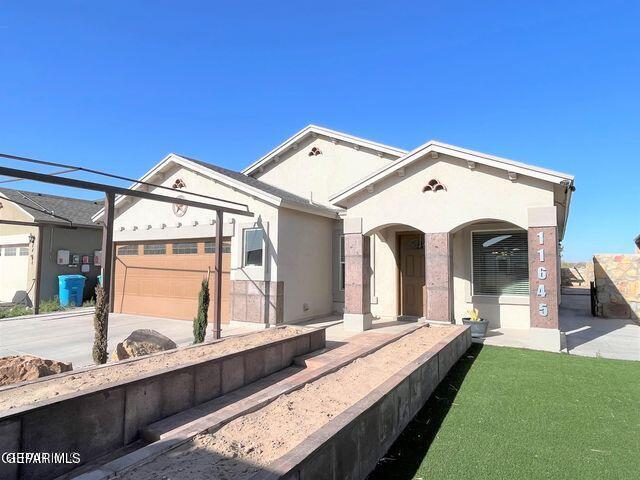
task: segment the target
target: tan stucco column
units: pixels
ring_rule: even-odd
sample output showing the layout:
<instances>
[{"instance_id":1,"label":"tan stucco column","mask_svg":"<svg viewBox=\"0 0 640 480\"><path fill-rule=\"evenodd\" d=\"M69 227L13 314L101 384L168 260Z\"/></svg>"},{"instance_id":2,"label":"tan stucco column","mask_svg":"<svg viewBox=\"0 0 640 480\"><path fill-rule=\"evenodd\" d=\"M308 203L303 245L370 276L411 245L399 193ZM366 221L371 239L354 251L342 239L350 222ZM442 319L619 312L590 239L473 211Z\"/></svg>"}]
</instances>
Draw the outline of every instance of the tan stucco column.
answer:
<instances>
[{"instance_id":1,"label":"tan stucco column","mask_svg":"<svg viewBox=\"0 0 640 480\"><path fill-rule=\"evenodd\" d=\"M452 262L451 233L446 232L442 233L425 233L425 283L423 307L425 320L452 322L452 307L453 302L452 293Z\"/></svg>"},{"instance_id":2,"label":"tan stucco column","mask_svg":"<svg viewBox=\"0 0 640 480\"><path fill-rule=\"evenodd\" d=\"M345 222L344 239L345 261L345 298L344 329L354 331L363 331L371 328L372 316L370 310L370 237L362 234L359 227L362 223L354 222Z\"/></svg>"},{"instance_id":3,"label":"tan stucco column","mask_svg":"<svg viewBox=\"0 0 640 480\"><path fill-rule=\"evenodd\" d=\"M528 248L530 295L530 316L531 341L534 346L546 349L560 350L559 319L558 307L559 303L559 257L556 207L531 207L528 213L529 222L528 231Z\"/></svg>"}]
</instances>

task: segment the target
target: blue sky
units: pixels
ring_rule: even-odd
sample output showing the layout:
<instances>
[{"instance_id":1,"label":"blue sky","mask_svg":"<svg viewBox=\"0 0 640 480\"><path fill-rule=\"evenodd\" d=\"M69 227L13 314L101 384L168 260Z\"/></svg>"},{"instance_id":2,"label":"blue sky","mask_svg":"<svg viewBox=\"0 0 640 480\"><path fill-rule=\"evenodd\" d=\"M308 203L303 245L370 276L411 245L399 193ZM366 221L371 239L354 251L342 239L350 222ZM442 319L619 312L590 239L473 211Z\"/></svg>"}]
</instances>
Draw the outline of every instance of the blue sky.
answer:
<instances>
[{"instance_id":1,"label":"blue sky","mask_svg":"<svg viewBox=\"0 0 640 480\"><path fill-rule=\"evenodd\" d=\"M172 150L239 170L304 126L313 123L409 149L433 139L575 174L576 187L565 244L565 260L588 260L596 252L632 252L632 238L640 232L640 50L640 9L637 2L444 2L205 2L127 1L94 2L62 0L58 2L0 1L0 151L57 161L75 163L137 177ZM20 182L6 185L92 198L94 194Z\"/></svg>"}]
</instances>

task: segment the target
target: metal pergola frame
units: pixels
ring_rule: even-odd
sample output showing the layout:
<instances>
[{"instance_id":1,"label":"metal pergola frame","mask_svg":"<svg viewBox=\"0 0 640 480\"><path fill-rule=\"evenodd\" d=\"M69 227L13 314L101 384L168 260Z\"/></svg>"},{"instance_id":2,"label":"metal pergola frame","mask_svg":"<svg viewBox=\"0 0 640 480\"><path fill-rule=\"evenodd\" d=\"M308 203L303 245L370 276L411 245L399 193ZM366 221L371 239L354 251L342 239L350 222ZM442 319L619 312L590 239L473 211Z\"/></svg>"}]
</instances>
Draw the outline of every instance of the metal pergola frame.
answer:
<instances>
[{"instance_id":1,"label":"metal pergola frame","mask_svg":"<svg viewBox=\"0 0 640 480\"><path fill-rule=\"evenodd\" d=\"M0 166L0 175L4 176L56 185L100 192L104 193L105 197L102 227L102 284L109 303L109 312L113 312L113 275L114 271L113 234L116 195L133 197L166 203L184 205L202 209L216 211L215 229L216 261L215 270L215 303L213 329L214 339L219 339L221 334L222 256L223 218L225 213L252 217L253 213L249 211L249 206L231 202L234 207L224 205L205 203L184 198L179 198L105 184L69 178ZM39 244L42 236L43 223L10 221L6 220L1 223L20 224L26 224L39 227ZM64 223L46 222L59 227L64 227ZM188 195L187 191L181 190L181 192ZM36 288L39 296L39 284ZM224 198L218 201L225 202ZM247 209L236 208L241 206ZM106 323L108 330L108 317ZM40 269L38 264L38 273Z\"/></svg>"}]
</instances>

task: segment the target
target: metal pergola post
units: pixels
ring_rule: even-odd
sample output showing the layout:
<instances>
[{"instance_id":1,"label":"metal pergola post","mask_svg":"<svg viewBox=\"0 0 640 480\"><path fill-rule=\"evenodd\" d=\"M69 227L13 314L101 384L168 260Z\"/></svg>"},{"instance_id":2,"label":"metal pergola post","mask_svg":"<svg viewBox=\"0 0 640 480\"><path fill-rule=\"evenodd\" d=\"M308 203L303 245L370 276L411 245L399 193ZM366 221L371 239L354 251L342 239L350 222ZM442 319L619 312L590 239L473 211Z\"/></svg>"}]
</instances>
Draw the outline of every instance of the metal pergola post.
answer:
<instances>
[{"instance_id":1,"label":"metal pergola post","mask_svg":"<svg viewBox=\"0 0 640 480\"><path fill-rule=\"evenodd\" d=\"M113 305L114 305L112 292L113 280L112 282L113 268L113 235L115 199L115 194L111 192L105 193L104 218L102 234L102 286L104 290L105 296L109 306L108 312L113 312Z\"/></svg>"},{"instance_id":2,"label":"metal pergola post","mask_svg":"<svg viewBox=\"0 0 640 480\"><path fill-rule=\"evenodd\" d=\"M223 256L222 252L223 244L223 212L219 210L216 210L216 235L215 240L216 256L215 289L216 301L214 315L213 335L215 340L221 338L221 313L222 281Z\"/></svg>"},{"instance_id":3,"label":"metal pergola post","mask_svg":"<svg viewBox=\"0 0 640 480\"><path fill-rule=\"evenodd\" d=\"M38 225L38 234L36 264L36 273L34 291L34 314L39 314L40 308L41 285L42 269L43 247L44 243L43 239L44 233L44 225Z\"/></svg>"}]
</instances>

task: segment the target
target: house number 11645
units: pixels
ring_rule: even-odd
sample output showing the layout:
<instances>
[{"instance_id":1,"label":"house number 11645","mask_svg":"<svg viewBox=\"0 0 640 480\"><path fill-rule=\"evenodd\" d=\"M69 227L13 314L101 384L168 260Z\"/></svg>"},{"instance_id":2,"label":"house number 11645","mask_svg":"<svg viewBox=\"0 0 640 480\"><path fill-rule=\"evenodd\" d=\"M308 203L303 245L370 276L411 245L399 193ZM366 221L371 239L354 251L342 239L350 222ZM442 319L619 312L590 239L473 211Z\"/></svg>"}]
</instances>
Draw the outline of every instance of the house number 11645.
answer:
<instances>
[{"instance_id":1,"label":"house number 11645","mask_svg":"<svg viewBox=\"0 0 640 480\"><path fill-rule=\"evenodd\" d=\"M538 280L546 280L548 275L546 267L540 266L537 270L537 276ZM545 303L538 303L538 311L541 316L546 317L548 316L548 305ZM546 292L545 283L540 283L537 288L536 294L538 297L545 298L547 294ZM537 250L538 258L540 262L545 262L545 255L544 248L540 248L542 249ZM538 241L539 245L544 245L544 232L542 231L537 233Z\"/></svg>"}]
</instances>

